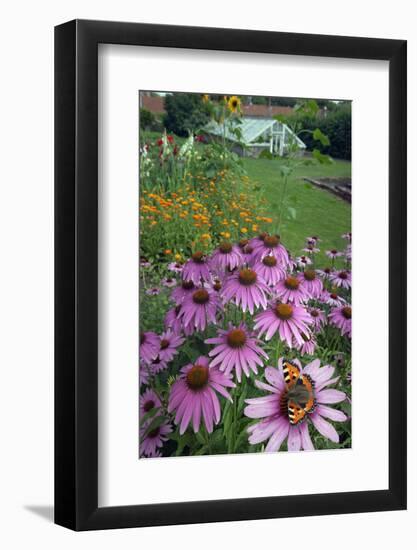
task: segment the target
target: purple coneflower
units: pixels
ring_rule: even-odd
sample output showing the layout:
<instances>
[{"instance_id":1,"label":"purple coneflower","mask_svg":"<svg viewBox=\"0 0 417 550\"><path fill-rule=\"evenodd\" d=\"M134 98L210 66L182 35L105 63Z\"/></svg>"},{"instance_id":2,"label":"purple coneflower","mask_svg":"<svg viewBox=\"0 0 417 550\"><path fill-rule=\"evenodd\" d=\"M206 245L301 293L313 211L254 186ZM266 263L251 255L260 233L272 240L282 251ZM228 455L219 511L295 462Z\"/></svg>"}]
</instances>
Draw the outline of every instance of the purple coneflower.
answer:
<instances>
[{"instance_id":1,"label":"purple coneflower","mask_svg":"<svg viewBox=\"0 0 417 550\"><path fill-rule=\"evenodd\" d=\"M239 248L242 256L242 264L245 263L249 265L251 265L253 260L253 256L254 248L250 243L248 239L241 239L238 243Z\"/></svg>"},{"instance_id":2,"label":"purple coneflower","mask_svg":"<svg viewBox=\"0 0 417 550\"><path fill-rule=\"evenodd\" d=\"M265 372L267 383L256 381L255 383L258 388L269 392L266 396L246 400L247 405L243 413L250 418L263 419L248 428L249 438L249 443L256 444L269 440L265 448L265 452L277 452L286 439L288 451L315 450L308 431L310 424L324 437L335 443L339 443L339 437L333 425L325 419L341 422L347 420L346 414L327 405L342 402L346 397L345 393L335 389L327 389L328 386L336 382L337 378L332 378L335 368L330 366L320 367L320 360L315 359L303 369L297 359L293 361L300 370L300 376L307 376L312 386L312 391L316 406L304 415L303 421L296 424L291 423L288 407L288 402L295 399L294 390L286 385L283 374L283 359L279 358L278 368L266 367Z\"/></svg>"},{"instance_id":3,"label":"purple coneflower","mask_svg":"<svg viewBox=\"0 0 417 550\"><path fill-rule=\"evenodd\" d=\"M341 307L334 308L329 315L329 321L338 328L340 329L342 336L347 335L350 339L351 337L352 328L351 324L352 310L351 305L347 304Z\"/></svg>"},{"instance_id":4,"label":"purple coneflower","mask_svg":"<svg viewBox=\"0 0 417 550\"><path fill-rule=\"evenodd\" d=\"M168 367L167 361L162 360L162 359L159 354L158 354L155 359L152 360L149 366L151 374L155 375Z\"/></svg>"},{"instance_id":5,"label":"purple coneflower","mask_svg":"<svg viewBox=\"0 0 417 550\"><path fill-rule=\"evenodd\" d=\"M259 239L260 243L256 247L252 245L254 249L253 255L256 260L259 261L266 255L272 255L277 259L281 266L285 267L288 265L289 259L288 253L285 247L281 244L279 235L266 235L263 240ZM250 242L252 243L255 239Z\"/></svg>"},{"instance_id":6,"label":"purple coneflower","mask_svg":"<svg viewBox=\"0 0 417 550\"><path fill-rule=\"evenodd\" d=\"M257 365L263 366L263 358L268 361L268 356L258 344L259 342L247 328L245 324L241 323L238 327L234 327L230 324L227 330L219 329L217 337L205 340L205 344L214 344L215 348L210 351L209 356L215 358L210 362L210 367L218 366L220 371L228 375L235 369L238 382L241 382L241 378L242 370L248 378L251 369L257 375Z\"/></svg>"},{"instance_id":7,"label":"purple coneflower","mask_svg":"<svg viewBox=\"0 0 417 550\"><path fill-rule=\"evenodd\" d=\"M166 287L171 288L176 286L177 284L177 282L175 278L170 277L166 277L161 280L161 284Z\"/></svg>"},{"instance_id":8,"label":"purple coneflower","mask_svg":"<svg viewBox=\"0 0 417 550\"><path fill-rule=\"evenodd\" d=\"M285 270L278 265L278 261L273 255L268 255L263 258L259 263L254 264L253 268L256 273L263 279L268 286L274 286L281 280L285 278Z\"/></svg>"},{"instance_id":9,"label":"purple coneflower","mask_svg":"<svg viewBox=\"0 0 417 550\"><path fill-rule=\"evenodd\" d=\"M144 362L140 361L139 368L139 379L140 385L148 385L149 377L149 366L147 366Z\"/></svg>"},{"instance_id":10,"label":"purple coneflower","mask_svg":"<svg viewBox=\"0 0 417 550\"><path fill-rule=\"evenodd\" d=\"M177 348L182 345L185 339L169 330L161 334L160 341L160 345L159 356L162 361L168 362L172 361L173 358L178 352Z\"/></svg>"},{"instance_id":11,"label":"purple coneflower","mask_svg":"<svg viewBox=\"0 0 417 550\"><path fill-rule=\"evenodd\" d=\"M268 233L267 232L263 232L258 235L259 236L252 238L249 242L249 244L253 250L264 245L264 240L268 235Z\"/></svg>"},{"instance_id":12,"label":"purple coneflower","mask_svg":"<svg viewBox=\"0 0 417 550\"><path fill-rule=\"evenodd\" d=\"M316 247L315 247L313 243L308 243L306 247L302 249L302 250L308 254L317 254L321 250Z\"/></svg>"},{"instance_id":13,"label":"purple coneflower","mask_svg":"<svg viewBox=\"0 0 417 550\"><path fill-rule=\"evenodd\" d=\"M173 384L170 392L168 408L169 413L176 410L175 423L180 426L179 431L182 436L191 421L195 434L199 429L202 415L204 419L204 423L208 433L213 432L213 425L220 421L221 411L217 392L231 401L231 397L225 388L236 387L230 377L223 373L216 367L209 368L209 360L203 356L198 358L194 364L189 364L181 369L180 378Z\"/></svg>"},{"instance_id":14,"label":"purple coneflower","mask_svg":"<svg viewBox=\"0 0 417 550\"><path fill-rule=\"evenodd\" d=\"M317 269L317 273L320 275L323 280L325 280L329 279L330 276L333 271L334 270L330 267L326 267L322 269Z\"/></svg>"},{"instance_id":15,"label":"purple coneflower","mask_svg":"<svg viewBox=\"0 0 417 550\"><path fill-rule=\"evenodd\" d=\"M306 241L308 245L309 244L313 244L313 245L317 244L320 240L320 238L319 237L314 235L314 236L307 237Z\"/></svg>"},{"instance_id":16,"label":"purple coneflower","mask_svg":"<svg viewBox=\"0 0 417 550\"><path fill-rule=\"evenodd\" d=\"M346 303L346 300L341 296L340 296L335 288L333 288L330 292L326 290L323 290L319 299L319 301L323 302L331 306L340 306Z\"/></svg>"},{"instance_id":17,"label":"purple coneflower","mask_svg":"<svg viewBox=\"0 0 417 550\"><path fill-rule=\"evenodd\" d=\"M331 250L326 251L326 256L333 260L334 260L344 255L343 254L343 253L335 249L331 249Z\"/></svg>"},{"instance_id":18,"label":"purple coneflower","mask_svg":"<svg viewBox=\"0 0 417 550\"><path fill-rule=\"evenodd\" d=\"M287 303L288 302L294 303L298 305L307 301L311 298L311 296L299 275L297 276L288 275L285 279L279 281L274 290L280 301Z\"/></svg>"},{"instance_id":19,"label":"purple coneflower","mask_svg":"<svg viewBox=\"0 0 417 550\"><path fill-rule=\"evenodd\" d=\"M348 245L346 248L345 253L345 257L348 262L351 262L352 258L352 249L351 245Z\"/></svg>"},{"instance_id":20,"label":"purple coneflower","mask_svg":"<svg viewBox=\"0 0 417 550\"><path fill-rule=\"evenodd\" d=\"M157 355L159 351L159 339L158 335L153 332L149 331L150 332L140 332L140 342L139 351L140 359L146 363L150 363Z\"/></svg>"},{"instance_id":21,"label":"purple coneflower","mask_svg":"<svg viewBox=\"0 0 417 550\"><path fill-rule=\"evenodd\" d=\"M312 260L306 256L304 255L296 258L296 262L299 267L304 267L312 264Z\"/></svg>"},{"instance_id":22,"label":"purple coneflower","mask_svg":"<svg viewBox=\"0 0 417 550\"><path fill-rule=\"evenodd\" d=\"M304 287L311 296L313 298L319 298L320 295L323 289L323 284L317 275L317 272L313 269L306 269L298 275L299 280L300 280Z\"/></svg>"},{"instance_id":23,"label":"purple coneflower","mask_svg":"<svg viewBox=\"0 0 417 550\"><path fill-rule=\"evenodd\" d=\"M145 269L151 267L151 263L145 258L143 256L140 260L140 267L144 268Z\"/></svg>"},{"instance_id":24,"label":"purple coneflower","mask_svg":"<svg viewBox=\"0 0 417 550\"><path fill-rule=\"evenodd\" d=\"M314 330L320 331L323 326L325 323L326 319L324 311L314 307L310 307L312 308L308 308L308 310L310 314L312 319L311 328L316 329Z\"/></svg>"},{"instance_id":25,"label":"purple coneflower","mask_svg":"<svg viewBox=\"0 0 417 550\"><path fill-rule=\"evenodd\" d=\"M168 264L168 269L176 273L181 273L183 269L184 265L184 264L177 262L172 262Z\"/></svg>"},{"instance_id":26,"label":"purple coneflower","mask_svg":"<svg viewBox=\"0 0 417 550\"><path fill-rule=\"evenodd\" d=\"M331 283L335 286L338 287L347 289L351 288L352 282L351 272L347 270L339 270L341 271L336 271L331 274L329 278Z\"/></svg>"},{"instance_id":27,"label":"purple coneflower","mask_svg":"<svg viewBox=\"0 0 417 550\"><path fill-rule=\"evenodd\" d=\"M226 301L232 300L236 305L241 307L244 313L247 309L253 315L255 308L260 307L267 308L267 302L266 294L271 291L261 276L258 275L257 272L249 268L244 268L233 274L227 279L221 292L222 298Z\"/></svg>"},{"instance_id":28,"label":"purple coneflower","mask_svg":"<svg viewBox=\"0 0 417 550\"><path fill-rule=\"evenodd\" d=\"M281 340L286 342L288 347L292 348L294 338L301 346L303 342L301 334L304 333L309 334L310 331L308 325L312 322L310 314L302 307L293 304L283 303L276 301L271 303L267 310L258 314L255 318L255 323L254 330L260 330L259 337L265 334L265 339L269 341L277 331Z\"/></svg>"},{"instance_id":29,"label":"purple coneflower","mask_svg":"<svg viewBox=\"0 0 417 550\"><path fill-rule=\"evenodd\" d=\"M192 326L184 327L181 316L181 304L169 309L165 316L164 322L164 326L166 330L170 330L176 334L180 334L183 332L185 336L189 336L193 334L194 330Z\"/></svg>"},{"instance_id":30,"label":"purple coneflower","mask_svg":"<svg viewBox=\"0 0 417 550\"><path fill-rule=\"evenodd\" d=\"M185 264L182 272L182 276L185 281L191 281L197 285L204 281L210 281L210 274L207 263L207 258L203 252L197 251L191 257Z\"/></svg>"},{"instance_id":31,"label":"purple coneflower","mask_svg":"<svg viewBox=\"0 0 417 550\"><path fill-rule=\"evenodd\" d=\"M182 280L180 285L171 292L171 299L178 305L180 305L186 297L192 294L197 288L193 281L189 280Z\"/></svg>"},{"instance_id":32,"label":"purple coneflower","mask_svg":"<svg viewBox=\"0 0 417 550\"><path fill-rule=\"evenodd\" d=\"M212 323L216 324L216 314L220 304L218 296L212 289L201 288L196 290L190 295L185 298L180 313L183 323L185 327L191 326L196 328L198 330L204 331L208 323Z\"/></svg>"},{"instance_id":33,"label":"purple coneflower","mask_svg":"<svg viewBox=\"0 0 417 550\"><path fill-rule=\"evenodd\" d=\"M215 277L212 282L211 287L215 292L220 292L223 286L223 283L220 277Z\"/></svg>"},{"instance_id":34,"label":"purple coneflower","mask_svg":"<svg viewBox=\"0 0 417 550\"><path fill-rule=\"evenodd\" d=\"M239 247L227 241L221 242L212 255L210 259L210 266L216 270L225 271L226 269L233 270L239 266L243 263L243 257Z\"/></svg>"},{"instance_id":35,"label":"purple coneflower","mask_svg":"<svg viewBox=\"0 0 417 550\"><path fill-rule=\"evenodd\" d=\"M140 428L140 456L153 457L161 456L158 450L163 447L164 442L168 440L167 436L172 430L172 426L167 421L150 430L151 422L149 422Z\"/></svg>"},{"instance_id":36,"label":"purple coneflower","mask_svg":"<svg viewBox=\"0 0 417 550\"><path fill-rule=\"evenodd\" d=\"M350 232L349 232L342 234L341 238L348 240L350 244L352 240L352 233Z\"/></svg>"},{"instance_id":37,"label":"purple coneflower","mask_svg":"<svg viewBox=\"0 0 417 550\"><path fill-rule=\"evenodd\" d=\"M160 294L160 288L158 287L153 287L146 290L146 294L151 296L155 296L159 294Z\"/></svg>"},{"instance_id":38,"label":"purple coneflower","mask_svg":"<svg viewBox=\"0 0 417 550\"><path fill-rule=\"evenodd\" d=\"M299 351L301 355L314 355L315 350L317 343L315 336L312 333L308 334L302 333L303 343L304 344L300 345L296 342L294 342L294 347Z\"/></svg>"},{"instance_id":39,"label":"purple coneflower","mask_svg":"<svg viewBox=\"0 0 417 550\"><path fill-rule=\"evenodd\" d=\"M147 389L140 397L140 405L139 403L140 413L141 417L142 417L149 412L154 408L161 408L161 402L159 398L155 392L151 389ZM155 413L158 414L160 413Z\"/></svg>"}]
</instances>

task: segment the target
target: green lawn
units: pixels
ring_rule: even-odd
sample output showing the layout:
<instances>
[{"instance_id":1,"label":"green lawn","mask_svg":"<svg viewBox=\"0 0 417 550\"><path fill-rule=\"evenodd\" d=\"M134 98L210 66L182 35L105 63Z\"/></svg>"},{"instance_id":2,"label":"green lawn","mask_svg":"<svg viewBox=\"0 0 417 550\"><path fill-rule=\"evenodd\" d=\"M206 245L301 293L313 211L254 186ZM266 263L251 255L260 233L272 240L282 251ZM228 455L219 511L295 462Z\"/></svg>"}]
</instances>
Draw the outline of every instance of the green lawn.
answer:
<instances>
[{"instance_id":1,"label":"green lawn","mask_svg":"<svg viewBox=\"0 0 417 550\"><path fill-rule=\"evenodd\" d=\"M316 235L320 237L321 241L319 246L321 252L318 257L320 265L328 264L325 259L324 252L330 248L340 248L346 246L346 241L340 238L343 233L351 230L351 207L349 203L337 197L306 182L302 177L312 177L351 176L351 163L344 161L336 161L330 165L311 165L298 167L288 181L283 213L283 220L279 229L283 241L289 250L295 255L300 254L307 236ZM261 187L269 214L273 219L278 219L282 195L283 183L279 169L280 160L254 159L244 158L243 162L249 177Z\"/></svg>"}]
</instances>

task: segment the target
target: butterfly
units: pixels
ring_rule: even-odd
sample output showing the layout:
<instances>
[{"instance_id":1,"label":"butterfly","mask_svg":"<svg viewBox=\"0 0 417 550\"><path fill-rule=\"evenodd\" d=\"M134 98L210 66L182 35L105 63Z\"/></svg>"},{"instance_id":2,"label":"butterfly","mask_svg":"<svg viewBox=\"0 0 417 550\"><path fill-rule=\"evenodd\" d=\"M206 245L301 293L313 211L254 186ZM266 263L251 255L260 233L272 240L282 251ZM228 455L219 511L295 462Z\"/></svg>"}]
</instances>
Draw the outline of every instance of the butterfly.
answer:
<instances>
[{"instance_id":1,"label":"butterfly","mask_svg":"<svg viewBox=\"0 0 417 550\"><path fill-rule=\"evenodd\" d=\"M306 415L314 412L316 405L316 400L314 397L314 382L308 374L301 374L300 368L285 359L283 365L283 370L284 380L287 392L287 404L288 416L290 424L295 425L302 423L306 419Z\"/></svg>"}]
</instances>

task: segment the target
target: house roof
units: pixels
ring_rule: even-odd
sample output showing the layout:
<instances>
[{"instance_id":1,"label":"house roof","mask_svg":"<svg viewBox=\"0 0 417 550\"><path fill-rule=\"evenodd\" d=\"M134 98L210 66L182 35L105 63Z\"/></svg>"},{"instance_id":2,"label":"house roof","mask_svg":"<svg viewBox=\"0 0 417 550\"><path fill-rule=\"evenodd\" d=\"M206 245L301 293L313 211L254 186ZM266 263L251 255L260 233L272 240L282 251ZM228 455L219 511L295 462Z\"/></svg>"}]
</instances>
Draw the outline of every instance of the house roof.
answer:
<instances>
[{"instance_id":1,"label":"house roof","mask_svg":"<svg viewBox=\"0 0 417 550\"><path fill-rule=\"evenodd\" d=\"M156 114L161 114L165 113L164 104L164 98L159 96L147 96L143 95L141 99L142 99L141 106L142 107Z\"/></svg>"},{"instance_id":2,"label":"house roof","mask_svg":"<svg viewBox=\"0 0 417 550\"><path fill-rule=\"evenodd\" d=\"M286 115L291 114L293 110L292 107L284 106L279 106L257 105L254 104L250 105L242 105L242 116L267 118L275 116L279 114ZM161 114L165 113L164 104L164 98L160 96L150 96L142 95L141 100L141 106L146 109L156 114Z\"/></svg>"},{"instance_id":3,"label":"house roof","mask_svg":"<svg viewBox=\"0 0 417 550\"><path fill-rule=\"evenodd\" d=\"M272 117L280 114L283 115L287 115L291 114L293 110L292 107L286 106L273 106L253 104L251 105L242 105L242 111L243 115L247 116L256 117Z\"/></svg>"}]
</instances>

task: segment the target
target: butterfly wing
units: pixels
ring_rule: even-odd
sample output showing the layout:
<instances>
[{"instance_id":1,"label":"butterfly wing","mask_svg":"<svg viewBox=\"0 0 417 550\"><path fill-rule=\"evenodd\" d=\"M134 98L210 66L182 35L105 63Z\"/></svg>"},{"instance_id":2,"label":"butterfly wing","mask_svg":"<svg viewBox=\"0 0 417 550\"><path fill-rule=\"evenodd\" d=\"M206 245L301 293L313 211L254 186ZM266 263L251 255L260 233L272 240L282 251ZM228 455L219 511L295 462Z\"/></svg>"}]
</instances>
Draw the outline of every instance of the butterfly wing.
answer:
<instances>
[{"instance_id":1,"label":"butterfly wing","mask_svg":"<svg viewBox=\"0 0 417 550\"><path fill-rule=\"evenodd\" d=\"M286 360L283 362L283 375L287 391L291 390L292 398L289 399L287 407L290 424L296 425L304 421L306 417L306 415L313 412L316 405L316 401L314 397L314 383L310 376L306 374L301 374L300 370L297 366ZM307 391L303 393L303 397L302 401L297 388L301 386ZM305 401L305 393L307 393L308 398Z\"/></svg>"},{"instance_id":2,"label":"butterfly wing","mask_svg":"<svg viewBox=\"0 0 417 550\"><path fill-rule=\"evenodd\" d=\"M287 390L291 389L296 384L298 379L300 376L300 370L297 366L286 360L284 360L283 365L283 372L284 380Z\"/></svg>"},{"instance_id":3,"label":"butterfly wing","mask_svg":"<svg viewBox=\"0 0 417 550\"><path fill-rule=\"evenodd\" d=\"M302 382L304 387L305 387L308 392L309 398L307 402L303 408L306 413L312 413L314 410L316 406L316 401L314 397L314 383L310 376L304 373L301 377Z\"/></svg>"},{"instance_id":4,"label":"butterfly wing","mask_svg":"<svg viewBox=\"0 0 417 550\"><path fill-rule=\"evenodd\" d=\"M306 415L304 408L303 408L294 401L289 399L288 404L288 416L290 424L295 425L299 424L300 423L305 419Z\"/></svg>"}]
</instances>

